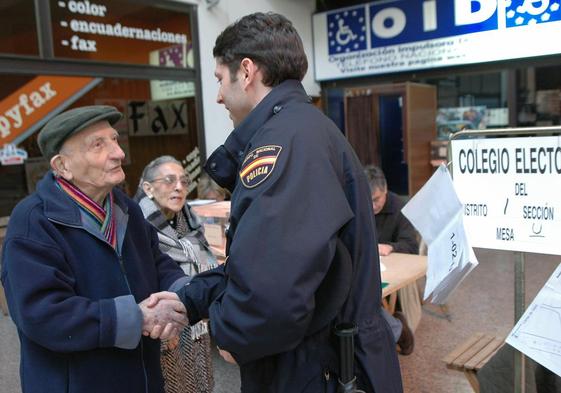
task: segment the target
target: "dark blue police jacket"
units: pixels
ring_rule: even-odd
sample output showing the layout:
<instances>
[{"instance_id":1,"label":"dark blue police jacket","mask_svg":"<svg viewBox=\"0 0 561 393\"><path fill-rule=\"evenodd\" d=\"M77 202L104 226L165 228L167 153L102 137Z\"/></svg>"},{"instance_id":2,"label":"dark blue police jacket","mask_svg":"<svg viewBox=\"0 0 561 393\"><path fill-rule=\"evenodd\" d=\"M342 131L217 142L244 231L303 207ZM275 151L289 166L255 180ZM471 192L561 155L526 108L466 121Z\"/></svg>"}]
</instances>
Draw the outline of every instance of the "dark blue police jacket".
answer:
<instances>
[{"instance_id":1,"label":"dark blue police jacket","mask_svg":"<svg viewBox=\"0 0 561 393\"><path fill-rule=\"evenodd\" d=\"M400 371L391 331L381 315L381 284L374 218L368 185L357 157L342 133L330 120L311 104L301 84L293 79L274 88L230 135L226 141L208 160L206 168L218 183L233 190L228 238L228 258L224 266L197 276L178 293L186 304L191 322L209 316L211 332L220 348L229 351L240 365L243 392L267 392L282 393L334 391L337 377L337 354L330 331L332 322L318 331L310 332L315 312L323 301L320 289L334 260L338 239L342 240L352 259L352 282L349 296L334 321L356 322L359 329L355 344L359 387L367 392L392 393L402 392Z\"/></svg>"}]
</instances>

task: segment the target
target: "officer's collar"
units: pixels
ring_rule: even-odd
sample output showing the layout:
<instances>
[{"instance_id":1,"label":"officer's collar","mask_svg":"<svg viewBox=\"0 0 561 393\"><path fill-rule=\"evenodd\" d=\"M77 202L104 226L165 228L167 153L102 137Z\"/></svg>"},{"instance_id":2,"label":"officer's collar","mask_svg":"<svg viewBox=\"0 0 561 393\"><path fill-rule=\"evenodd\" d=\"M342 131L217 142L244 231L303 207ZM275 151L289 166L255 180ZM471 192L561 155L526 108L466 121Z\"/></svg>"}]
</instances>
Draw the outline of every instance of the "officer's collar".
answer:
<instances>
[{"instance_id":1,"label":"officer's collar","mask_svg":"<svg viewBox=\"0 0 561 393\"><path fill-rule=\"evenodd\" d=\"M286 80L273 88L238 126L231 133L226 140L224 144L226 148L235 158L239 165L243 158L243 153L247 145L257 130L273 116L281 111L286 104L290 102L311 102L310 98L306 93L301 83L296 80Z\"/></svg>"}]
</instances>

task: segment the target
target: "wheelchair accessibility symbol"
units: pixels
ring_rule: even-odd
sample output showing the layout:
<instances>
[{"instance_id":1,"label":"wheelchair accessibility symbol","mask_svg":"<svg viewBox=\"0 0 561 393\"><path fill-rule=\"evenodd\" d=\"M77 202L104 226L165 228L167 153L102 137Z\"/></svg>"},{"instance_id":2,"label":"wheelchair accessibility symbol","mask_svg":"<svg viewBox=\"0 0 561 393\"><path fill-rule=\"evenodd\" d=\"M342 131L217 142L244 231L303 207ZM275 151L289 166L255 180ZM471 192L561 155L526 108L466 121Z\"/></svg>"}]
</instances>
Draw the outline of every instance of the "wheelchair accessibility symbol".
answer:
<instances>
[{"instance_id":1,"label":"wheelchair accessibility symbol","mask_svg":"<svg viewBox=\"0 0 561 393\"><path fill-rule=\"evenodd\" d=\"M349 44L352 41L358 38L358 36L352 32L348 25L346 25L344 20L339 18L338 23L338 30L336 33L336 40L338 44L338 45L345 46Z\"/></svg>"}]
</instances>

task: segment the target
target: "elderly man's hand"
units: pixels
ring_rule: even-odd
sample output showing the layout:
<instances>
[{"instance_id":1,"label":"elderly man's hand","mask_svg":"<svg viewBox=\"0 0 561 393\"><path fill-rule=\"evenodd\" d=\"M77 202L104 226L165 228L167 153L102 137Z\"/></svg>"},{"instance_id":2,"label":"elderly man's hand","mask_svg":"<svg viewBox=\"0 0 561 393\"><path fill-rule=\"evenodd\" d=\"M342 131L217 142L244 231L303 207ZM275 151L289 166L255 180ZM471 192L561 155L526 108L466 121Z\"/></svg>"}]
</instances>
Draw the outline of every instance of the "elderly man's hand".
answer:
<instances>
[{"instance_id":1,"label":"elderly man's hand","mask_svg":"<svg viewBox=\"0 0 561 393\"><path fill-rule=\"evenodd\" d=\"M387 244L379 244L378 247L380 256L386 256L392 253L393 252L393 248L391 245Z\"/></svg>"},{"instance_id":2,"label":"elderly man's hand","mask_svg":"<svg viewBox=\"0 0 561 393\"><path fill-rule=\"evenodd\" d=\"M143 315L143 334L148 335L152 338L168 339L179 335L182 330L188 323L185 306L179 300L176 294L171 292L159 292L142 301L139 305Z\"/></svg>"}]
</instances>

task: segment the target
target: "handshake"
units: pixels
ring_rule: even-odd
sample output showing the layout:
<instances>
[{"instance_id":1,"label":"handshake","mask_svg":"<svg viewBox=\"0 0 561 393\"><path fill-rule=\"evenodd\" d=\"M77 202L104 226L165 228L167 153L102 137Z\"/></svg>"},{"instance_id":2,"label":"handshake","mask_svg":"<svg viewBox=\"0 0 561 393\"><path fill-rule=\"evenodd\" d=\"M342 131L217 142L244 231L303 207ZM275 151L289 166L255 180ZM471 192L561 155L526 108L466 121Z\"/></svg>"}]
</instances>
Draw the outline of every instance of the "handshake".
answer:
<instances>
[{"instance_id":1,"label":"handshake","mask_svg":"<svg viewBox=\"0 0 561 393\"><path fill-rule=\"evenodd\" d=\"M143 325L142 329L143 335L156 339L166 340L172 338L178 337L183 329L188 323L187 313L183 304L175 293L163 291L153 294L138 304L143 315Z\"/></svg>"},{"instance_id":2,"label":"handshake","mask_svg":"<svg viewBox=\"0 0 561 393\"><path fill-rule=\"evenodd\" d=\"M177 345L177 339L183 329L188 323L187 313L183 304L175 293L163 291L151 295L140 303L138 303L143 315L143 334L154 339L169 340L168 347L171 349ZM236 365L236 361L228 351L218 348L220 354L225 361Z\"/></svg>"}]
</instances>

